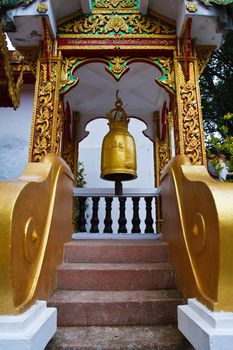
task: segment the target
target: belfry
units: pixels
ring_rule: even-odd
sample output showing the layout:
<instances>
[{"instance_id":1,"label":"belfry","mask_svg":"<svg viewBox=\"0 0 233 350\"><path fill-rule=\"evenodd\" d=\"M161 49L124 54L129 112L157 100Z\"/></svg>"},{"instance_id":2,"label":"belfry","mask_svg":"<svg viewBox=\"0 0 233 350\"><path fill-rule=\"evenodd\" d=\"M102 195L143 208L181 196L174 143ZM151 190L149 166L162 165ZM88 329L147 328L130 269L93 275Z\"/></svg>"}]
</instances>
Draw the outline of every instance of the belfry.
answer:
<instances>
[{"instance_id":1,"label":"belfry","mask_svg":"<svg viewBox=\"0 0 233 350\"><path fill-rule=\"evenodd\" d=\"M3 155L0 159L0 322L0 350L127 349L168 349L233 350L233 264L232 260L233 238L233 184L215 181L208 172L207 165L199 82L202 73L215 50L219 48L227 31L232 28L232 0L3 0L0 4L0 148Z\"/></svg>"}]
</instances>

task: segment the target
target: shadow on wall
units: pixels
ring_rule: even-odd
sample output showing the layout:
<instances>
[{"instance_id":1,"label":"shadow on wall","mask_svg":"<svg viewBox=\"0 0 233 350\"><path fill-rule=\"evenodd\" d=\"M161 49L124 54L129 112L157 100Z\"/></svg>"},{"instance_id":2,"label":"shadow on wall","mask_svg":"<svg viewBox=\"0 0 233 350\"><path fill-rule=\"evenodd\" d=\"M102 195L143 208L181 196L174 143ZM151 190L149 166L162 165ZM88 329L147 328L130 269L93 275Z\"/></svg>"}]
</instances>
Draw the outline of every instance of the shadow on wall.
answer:
<instances>
[{"instance_id":1,"label":"shadow on wall","mask_svg":"<svg viewBox=\"0 0 233 350\"><path fill-rule=\"evenodd\" d=\"M0 180L11 180L15 179L20 176L25 167L27 163L28 157L28 143L24 140L16 137L12 137L12 135L5 135L0 138Z\"/></svg>"}]
</instances>

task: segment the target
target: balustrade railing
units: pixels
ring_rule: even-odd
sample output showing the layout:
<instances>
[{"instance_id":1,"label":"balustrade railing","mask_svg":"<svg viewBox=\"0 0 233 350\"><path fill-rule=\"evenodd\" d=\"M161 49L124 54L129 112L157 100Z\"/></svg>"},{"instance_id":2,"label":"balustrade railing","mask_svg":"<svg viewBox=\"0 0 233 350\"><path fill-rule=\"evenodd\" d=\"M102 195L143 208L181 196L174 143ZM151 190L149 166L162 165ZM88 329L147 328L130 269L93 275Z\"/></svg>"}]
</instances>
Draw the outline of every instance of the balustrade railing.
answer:
<instances>
[{"instance_id":1,"label":"balustrade railing","mask_svg":"<svg viewBox=\"0 0 233 350\"><path fill-rule=\"evenodd\" d=\"M76 205L76 230L80 233L108 233L131 234L153 234L161 232L161 209L159 191L158 189L144 189L139 191L138 189L124 189L124 194L120 195L115 195L114 190L110 189L75 188L73 192Z\"/></svg>"}]
</instances>

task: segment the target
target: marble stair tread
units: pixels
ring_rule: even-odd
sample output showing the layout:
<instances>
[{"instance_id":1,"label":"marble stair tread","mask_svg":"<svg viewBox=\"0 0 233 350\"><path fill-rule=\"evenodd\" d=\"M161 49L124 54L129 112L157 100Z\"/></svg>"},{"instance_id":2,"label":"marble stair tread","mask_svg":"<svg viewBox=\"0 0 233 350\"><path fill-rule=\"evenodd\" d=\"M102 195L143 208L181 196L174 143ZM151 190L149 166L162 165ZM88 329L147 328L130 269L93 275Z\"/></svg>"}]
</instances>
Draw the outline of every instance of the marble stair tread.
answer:
<instances>
[{"instance_id":1,"label":"marble stair tread","mask_svg":"<svg viewBox=\"0 0 233 350\"><path fill-rule=\"evenodd\" d=\"M98 290L117 290L150 289L167 289L175 287L175 269L168 263L163 262L164 263L103 263L68 263L61 265L57 271L57 283L58 289Z\"/></svg>"},{"instance_id":2,"label":"marble stair tread","mask_svg":"<svg viewBox=\"0 0 233 350\"><path fill-rule=\"evenodd\" d=\"M125 291L79 291L65 290L67 291L57 290L48 302L49 306L57 307L58 313L58 326L102 326L131 325L144 325L167 324L173 324L177 322L177 306L183 303L181 295L175 290L167 290L145 291L141 290Z\"/></svg>"},{"instance_id":3,"label":"marble stair tread","mask_svg":"<svg viewBox=\"0 0 233 350\"><path fill-rule=\"evenodd\" d=\"M170 269L174 270L174 268L167 262L157 262L155 263L65 263L59 266L58 270L64 269L69 270L69 269L76 270L94 270L92 269L99 270L133 270L164 269Z\"/></svg>"},{"instance_id":4,"label":"marble stair tread","mask_svg":"<svg viewBox=\"0 0 233 350\"><path fill-rule=\"evenodd\" d=\"M64 249L64 262L78 262L109 263L146 262L163 262L168 261L169 252L168 251L168 244L161 240L90 240L73 240L65 245Z\"/></svg>"},{"instance_id":5,"label":"marble stair tread","mask_svg":"<svg viewBox=\"0 0 233 350\"><path fill-rule=\"evenodd\" d=\"M165 326L132 326L110 327L97 327L93 326L87 327L59 327L56 334L47 346L45 350L130 350L194 350L192 346L187 341L178 330L176 326L172 325L167 325Z\"/></svg>"},{"instance_id":6,"label":"marble stair tread","mask_svg":"<svg viewBox=\"0 0 233 350\"><path fill-rule=\"evenodd\" d=\"M106 303L111 302L132 302L145 300L148 301L153 301L174 299L178 300L182 304L183 302L181 294L175 289L171 289L167 290L143 290L121 291L91 291L69 290L57 290L52 296L49 300L49 304L59 301L59 302L72 303L76 302L79 303L95 303L102 302Z\"/></svg>"}]
</instances>

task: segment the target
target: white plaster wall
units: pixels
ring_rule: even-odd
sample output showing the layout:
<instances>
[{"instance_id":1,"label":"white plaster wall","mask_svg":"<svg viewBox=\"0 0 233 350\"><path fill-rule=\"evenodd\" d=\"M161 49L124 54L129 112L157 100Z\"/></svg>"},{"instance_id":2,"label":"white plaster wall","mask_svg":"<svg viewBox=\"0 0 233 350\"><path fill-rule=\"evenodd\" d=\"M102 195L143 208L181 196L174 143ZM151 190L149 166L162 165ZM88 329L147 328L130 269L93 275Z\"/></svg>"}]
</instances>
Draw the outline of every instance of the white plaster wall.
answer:
<instances>
[{"instance_id":1,"label":"white plaster wall","mask_svg":"<svg viewBox=\"0 0 233 350\"><path fill-rule=\"evenodd\" d=\"M0 180L12 180L20 176L25 167L28 162L28 156L30 137L30 133L32 117L34 90L34 85L25 85L21 94L21 102L20 106L16 111L12 108L0 108L0 176Z\"/></svg>"}]
</instances>

